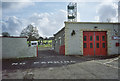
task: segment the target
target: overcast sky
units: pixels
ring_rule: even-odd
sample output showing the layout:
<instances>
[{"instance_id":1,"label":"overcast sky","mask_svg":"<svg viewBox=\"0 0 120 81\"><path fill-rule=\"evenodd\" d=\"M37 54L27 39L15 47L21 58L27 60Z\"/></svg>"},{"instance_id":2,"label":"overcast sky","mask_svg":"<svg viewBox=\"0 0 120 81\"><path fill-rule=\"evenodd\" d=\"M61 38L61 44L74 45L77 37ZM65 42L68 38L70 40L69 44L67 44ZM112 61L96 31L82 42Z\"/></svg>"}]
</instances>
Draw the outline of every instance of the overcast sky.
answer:
<instances>
[{"instance_id":1,"label":"overcast sky","mask_svg":"<svg viewBox=\"0 0 120 81\"><path fill-rule=\"evenodd\" d=\"M4 32L6 31L10 33L10 35L15 35L19 36L21 31L26 27L27 27L27 25L31 24L37 27L39 32L40 36L47 37L52 36L57 32L63 27L64 27L64 21L67 21L67 4L68 6L69 2L33 2L28 2L31 0L25 0L21 2L2 2L2 22L1 20L2 26L2 31ZM107 2L102 1L100 2L77 2L77 11L78 9L77 16L77 21L80 22L106 22L106 19L110 18L112 22L117 22L118 20L118 5L117 1L115 2L112 0L111 0Z\"/></svg>"}]
</instances>

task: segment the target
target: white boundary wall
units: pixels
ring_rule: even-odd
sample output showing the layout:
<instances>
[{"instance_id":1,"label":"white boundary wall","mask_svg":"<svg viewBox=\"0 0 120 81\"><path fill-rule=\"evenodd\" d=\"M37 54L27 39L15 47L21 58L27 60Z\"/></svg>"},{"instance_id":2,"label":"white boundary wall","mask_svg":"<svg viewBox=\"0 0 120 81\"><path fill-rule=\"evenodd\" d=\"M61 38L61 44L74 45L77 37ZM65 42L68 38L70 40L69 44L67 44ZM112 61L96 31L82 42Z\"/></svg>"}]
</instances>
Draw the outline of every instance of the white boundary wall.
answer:
<instances>
[{"instance_id":1,"label":"white boundary wall","mask_svg":"<svg viewBox=\"0 0 120 81\"><path fill-rule=\"evenodd\" d=\"M37 51L36 47L28 47L27 43L27 39L25 38L11 37L1 37L0 40L2 39L2 59L17 58L32 57L36 57L37 55Z\"/></svg>"}]
</instances>

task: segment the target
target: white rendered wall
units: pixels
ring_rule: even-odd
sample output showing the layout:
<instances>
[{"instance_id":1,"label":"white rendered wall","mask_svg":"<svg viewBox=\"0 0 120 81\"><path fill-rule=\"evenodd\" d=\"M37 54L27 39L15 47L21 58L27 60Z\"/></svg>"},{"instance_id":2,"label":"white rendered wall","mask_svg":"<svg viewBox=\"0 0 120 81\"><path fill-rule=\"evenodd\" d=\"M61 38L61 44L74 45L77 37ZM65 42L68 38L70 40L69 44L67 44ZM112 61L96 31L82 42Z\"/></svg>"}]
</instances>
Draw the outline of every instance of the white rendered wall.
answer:
<instances>
[{"instance_id":1,"label":"white rendered wall","mask_svg":"<svg viewBox=\"0 0 120 81\"><path fill-rule=\"evenodd\" d=\"M118 30L118 24L113 24L99 23L101 24L97 23L81 23L83 22L79 23L80 22L76 23L72 23L66 22L65 25L65 54L68 55L83 55L83 31L107 31L107 54L110 55L115 54L119 54L118 52L118 48L120 47L116 47L116 42L117 44L118 40L114 40L113 41L112 36L114 36L114 29L117 30ZM71 36L72 29L73 31L74 29L76 34L73 36ZM98 28L96 29L93 27L97 26Z\"/></svg>"},{"instance_id":2,"label":"white rendered wall","mask_svg":"<svg viewBox=\"0 0 120 81\"><path fill-rule=\"evenodd\" d=\"M32 57L36 57L37 55L37 51L36 47L28 47L27 43L27 39L26 38L0 38L1 39L2 39L2 58L4 59L13 58L17 58Z\"/></svg>"}]
</instances>

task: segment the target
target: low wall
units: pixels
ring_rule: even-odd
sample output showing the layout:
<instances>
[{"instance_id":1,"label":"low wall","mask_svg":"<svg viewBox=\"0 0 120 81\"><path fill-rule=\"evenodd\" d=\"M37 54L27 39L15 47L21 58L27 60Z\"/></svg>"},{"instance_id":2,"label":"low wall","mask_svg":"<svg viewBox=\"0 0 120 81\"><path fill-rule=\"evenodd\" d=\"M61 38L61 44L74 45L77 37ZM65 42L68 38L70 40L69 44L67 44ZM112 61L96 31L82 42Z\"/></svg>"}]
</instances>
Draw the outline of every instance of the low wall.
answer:
<instances>
[{"instance_id":1,"label":"low wall","mask_svg":"<svg viewBox=\"0 0 120 81\"><path fill-rule=\"evenodd\" d=\"M17 58L32 57L36 57L37 55L37 51L36 47L28 47L27 43L27 39L26 38L12 37L13 38L9 37L4 37L0 38L1 40L2 38L2 58L4 59L13 58Z\"/></svg>"}]
</instances>

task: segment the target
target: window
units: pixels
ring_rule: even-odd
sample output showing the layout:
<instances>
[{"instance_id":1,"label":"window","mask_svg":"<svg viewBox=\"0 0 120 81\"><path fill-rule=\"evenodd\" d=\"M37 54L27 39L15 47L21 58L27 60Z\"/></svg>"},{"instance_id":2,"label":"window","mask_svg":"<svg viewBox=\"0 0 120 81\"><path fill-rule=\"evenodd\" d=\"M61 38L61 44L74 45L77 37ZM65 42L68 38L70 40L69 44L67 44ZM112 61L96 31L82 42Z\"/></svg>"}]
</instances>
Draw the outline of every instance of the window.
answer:
<instances>
[{"instance_id":1,"label":"window","mask_svg":"<svg viewBox=\"0 0 120 81\"><path fill-rule=\"evenodd\" d=\"M92 41L92 36L90 36L90 41Z\"/></svg>"},{"instance_id":2,"label":"window","mask_svg":"<svg viewBox=\"0 0 120 81\"><path fill-rule=\"evenodd\" d=\"M61 37L59 40L59 45L61 45Z\"/></svg>"},{"instance_id":3,"label":"window","mask_svg":"<svg viewBox=\"0 0 120 81\"><path fill-rule=\"evenodd\" d=\"M105 48L105 43L102 43L102 47Z\"/></svg>"},{"instance_id":4,"label":"window","mask_svg":"<svg viewBox=\"0 0 120 81\"><path fill-rule=\"evenodd\" d=\"M65 37L65 34L63 34L63 37Z\"/></svg>"},{"instance_id":5,"label":"window","mask_svg":"<svg viewBox=\"0 0 120 81\"><path fill-rule=\"evenodd\" d=\"M96 47L99 48L99 43L96 43Z\"/></svg>"},{"instance_id":6,"label":"window","mask_svg":"<svg viewBox=\"0 0 120 81\"><path fill-rule=\"evenodd\" d=\"M57 44L57 39L56 42Z\"/></svg>"},{"instance_id":7,"label":"window","mask_svg":"<svg viewBox=\"0 0 120 81\"><path fill-rule=\"evenodd\" d=\"M85 42L84 44L84 48L87 48L87 44Z\"/></svg>"},{"instance_id":8,"label":"window","mask_svg":"<svg viewBox=\"0 0 120 81\"><path fill-rule=\"evenodd\" d=\"M90 48L93 48L93 43L90 43Z\"/></svg>"},{"instance_id":9,"label":"window","mask_svg":"<svg viewBox=\"0 0 120 81\"><path fill-rule=\"evenodd\" d=\"M59 37L59 45L61 45L61 37Z\"/></svg>"},{"instance_id":10,"label":"window","mask_svg":"<svg viewBox=\"0 0 120 81\"><path fill-rule=\"evenodd\" d=\"M87 39L87 36L84 36L84 41L88 40Z\"/></svg>"},{"instance_id":11,"label":"window","mask_svg":"<svg viewBox=\"0 0 120 81\"><path fill-rule=\"evenodd\" d=\"M96 36L96 40L99 41L99 36Z\"/></svg>"},{"instance_id":12,"label":"window","mask_svg":"<svg viewBox=\"0 0 120 81\"><path fill-rule=\"evenodd\" d=\"M55 39L55 43L57 43L57 39Z\"/></svg>"},{"instance_id":13,"label":"window","mask_svg":"<svg viewBox=\"0 0 120 81\"><path fill-rule=\"evenodd\" d=\"M102 36L102 41L105 41L105 36Z\"/></svg>"}]
</instances>

